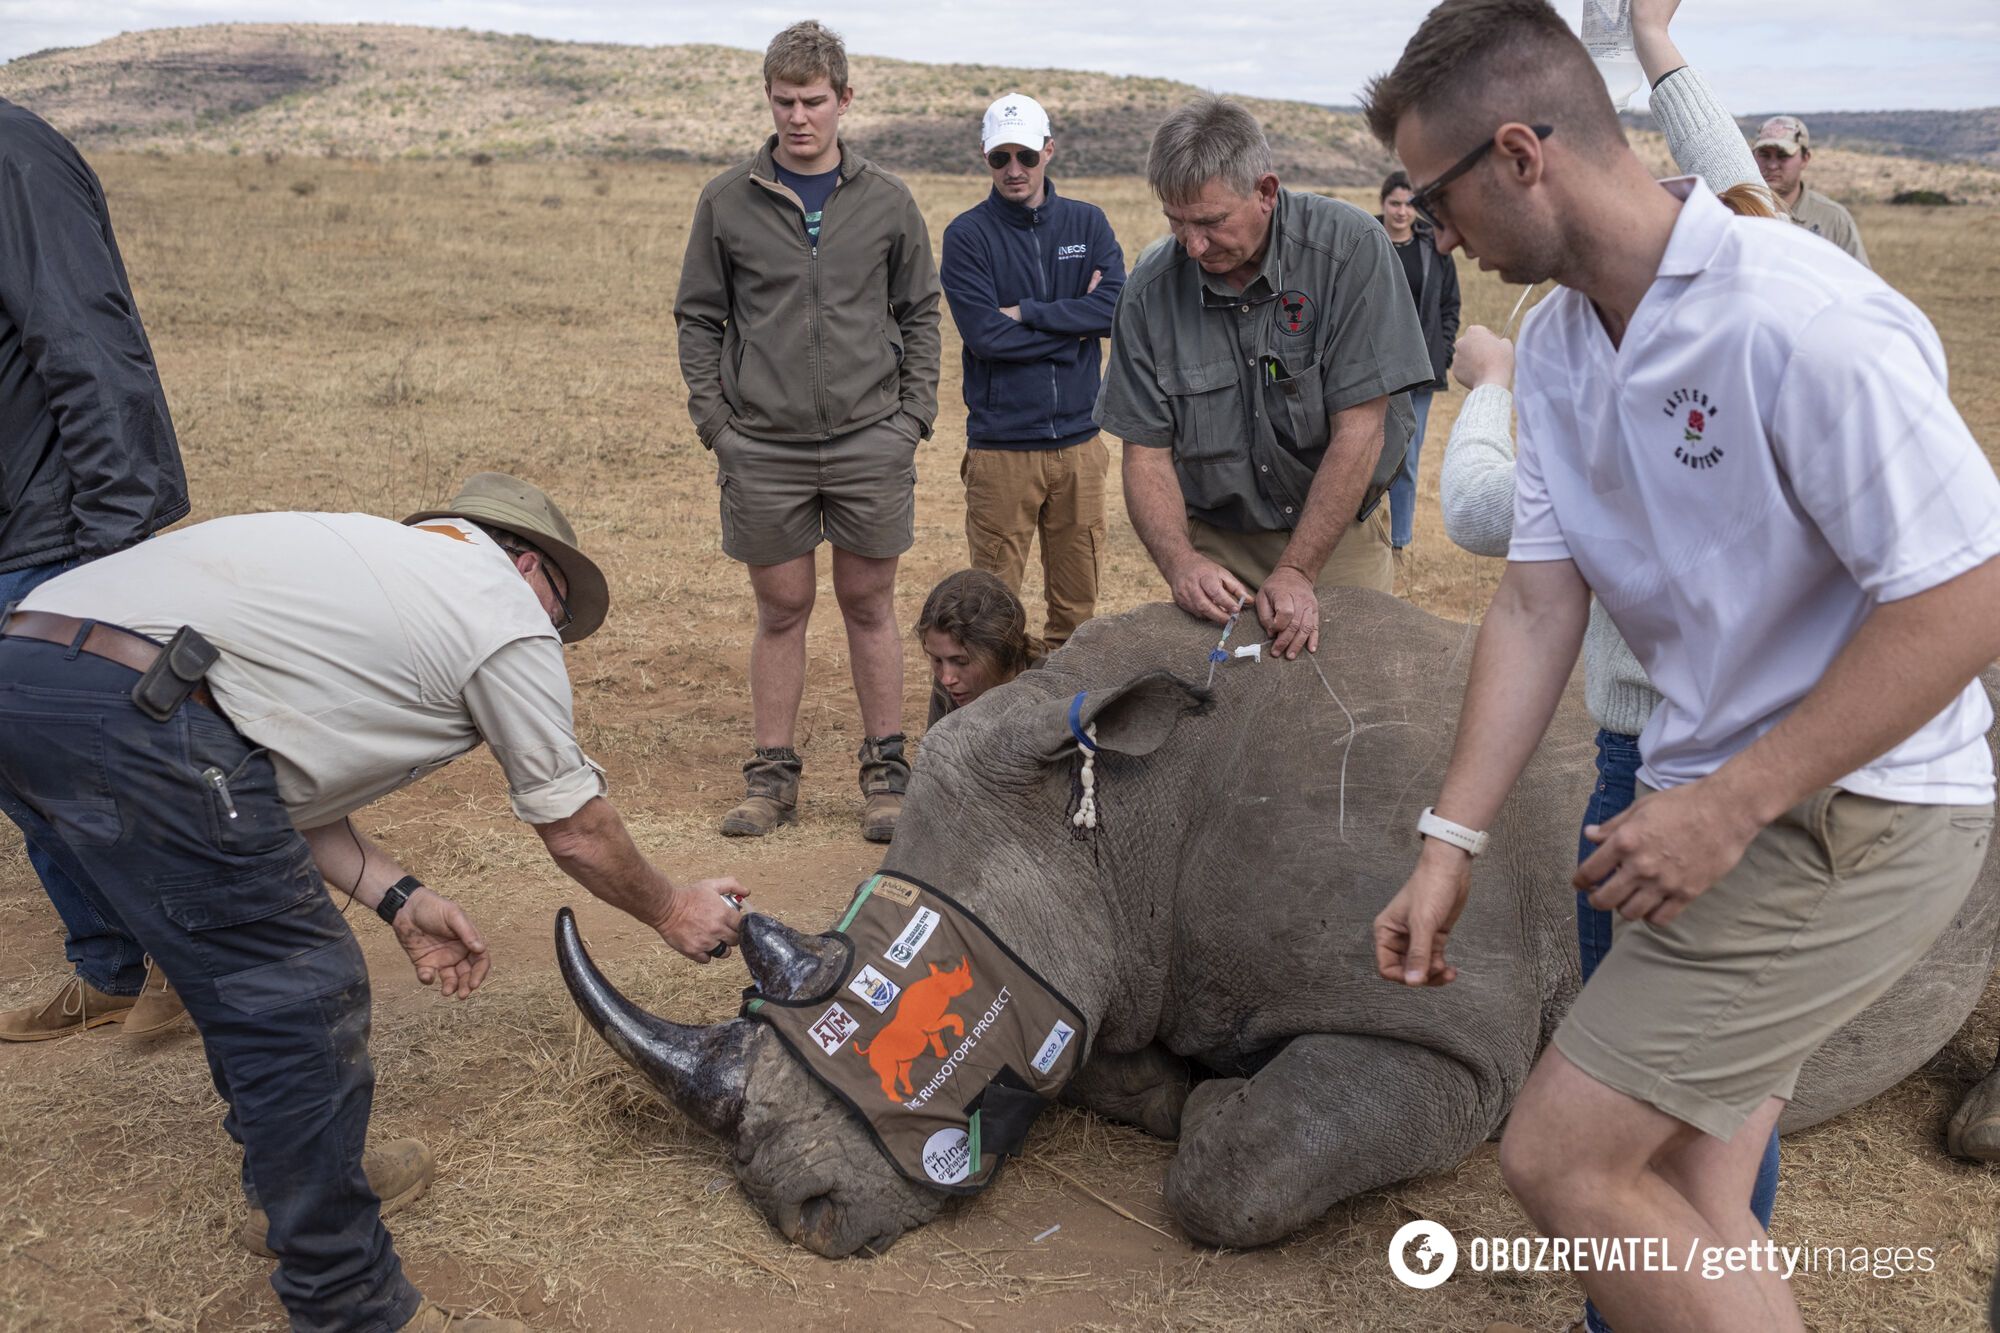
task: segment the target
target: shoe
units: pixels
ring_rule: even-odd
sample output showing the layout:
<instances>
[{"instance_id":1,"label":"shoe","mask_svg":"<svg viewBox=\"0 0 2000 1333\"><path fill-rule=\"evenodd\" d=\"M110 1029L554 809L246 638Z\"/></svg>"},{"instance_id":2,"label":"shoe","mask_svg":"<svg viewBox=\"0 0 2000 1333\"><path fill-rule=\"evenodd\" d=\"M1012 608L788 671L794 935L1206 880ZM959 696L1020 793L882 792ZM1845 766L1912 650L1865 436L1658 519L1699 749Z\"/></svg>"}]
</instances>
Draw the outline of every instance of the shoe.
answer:
<instances>
[{"instance_id":1,"label":"shoe","mask_svg":"<svg viewBox=\"0 0 2000 1333\"><path fill-rule=\"evenodd\" d=\"M719 831L725 836L763 836L783 825L795 822L802 761L792 747L758 748L744 767L746 797L723 817Z\"/></svg>"},{"instance_id":2,"label":"shoe","mask_svg":"<svg viewBox=\"0 0 2000 1333\"><path fill-rule=\"evenodd\" d=\"M79 976L71 975L51 998L39 1005L33 1004L0 1013L0 1041L27 1042L56 1039L81 1033L88 1029L123 1020L137 1002L137 996L113 996L100 991Z\"/></svg>"},{"instance_id":3,"label":"shoe","mask_svg":"<svg viewBox=\"0 0 2000 1333\"><path fill-rule=\"evenodd\" d=\"M425 1298L410 1320L403 1327L403 1333L528 1333L528 1325L521 1321L482 1316L457 1315Z\"/></svg>"},{"instance_id":4,"label":"shoe","mask_svg":"<svg viewBox=\"0 0 2000 1333\"><path fill-rule=\"evenodd\" d=\"M386 1219L420 1197L431 1183L435 1164L432 1154L421 1140L408 1138L369 1148L364 1155L363 1166L368 1182L380 1199L380 1215ZM252 1208L236 1234L237 1243L251 1252L266 1258L277 1258L267 1243L268 1217L263 1208ZM477 1325L466 1324L453 1326L471 1328ZM503 1323L492 1327L511 1327Z\"/></svg>"},{"instance_id":5,"label":"shoe","mask_svg":"<svg viewBox=\"0 0 2000 1333\"><path fill-rule=\"evenodd\" d=\"M865 799L860 822L863 837L870 842L889 843L892 839L911 771L904 755L904 735L899 732L887 736L866 738L858 753L860 789Z\"/></svg>"},{"instance_id":6,"label":"shoe","mask_svg":"<svg viewBox=\"0 0 2000 1333\"><path fill-rule=\"evenodd\" d=\"M163 971L149 959L145 984L137 1001L124 1017L121 1039L136 1043L163 1034L176 1027L187 1012L183 1003Z\"/></svg>"}]
</instances>

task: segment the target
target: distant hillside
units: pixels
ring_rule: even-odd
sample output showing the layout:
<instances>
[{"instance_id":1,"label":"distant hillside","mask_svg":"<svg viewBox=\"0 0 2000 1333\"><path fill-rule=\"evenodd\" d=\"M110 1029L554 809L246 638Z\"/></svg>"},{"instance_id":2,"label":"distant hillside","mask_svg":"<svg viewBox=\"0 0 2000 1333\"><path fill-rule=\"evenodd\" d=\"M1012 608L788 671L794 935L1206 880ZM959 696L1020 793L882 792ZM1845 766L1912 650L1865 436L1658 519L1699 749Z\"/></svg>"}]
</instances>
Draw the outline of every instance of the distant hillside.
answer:
<instances>
[{"instance_id":1,"label":"distant hillside","mask_svg":"<svg viewBox=\"0 0 2000 1333\"><path fill-rule=\"evenodd\" d=\"M616 155L721 162L740 158L770 131L761 95L761 53L720 47L584 44L408 25L218 25L129 33L93 46L38 53L0 66L0 95L23 103L89 148L411 157ZM978 169L978 120L990 100L1016 88L1038 97L1055 117L1065 174L1123 174L1141 171L1150 134L1165 111L1197 90L1172 81L1065 71L916 63L858 56L850 67L858 97L844 131L863 151L895 169L966 172ZM1307 104L1249 100L1268 126L1283 174L1333 186L1375 182L1391 164L1355 116Z\"/></svg>"},{"instance_id":2,"label":"distant hillside","mask_svg":"<svg viewBox=\"0 0 2000 1333\"><path fill-rule=\"evenodd\" d=\"M2000 106L1967 110L1877 111L1800 113L1810 132L1815 147L1830 147L1948 161L1972 162L2000 168ZM1740 126L1749 135L1776 111L1737 118ZM1651 117L1641 112L1627 117L1628 123L1651 130Z\"/></svg>"},{"instance_id":3,"label":"distant hillside","mask_svg":"<svg viewBox=\"0 0 2000 1333\"><path fill-rule=\"evenodd\" d=\"M93 46L40 52L0 65L0 95L30 107L90 150L435 158L615 156L722 163L740 158L769 132L759 53L723 47L590 44L401 25L225 24L124 34ZM857 56L850 72L858 94L844 131L862 151L895 171L978 171L977 118L993 98L1016 89L1040 98L1055 117L1063 175L1142 173L1149 137L1162 116L1197 90L1168 80L977 65L939 65ZM1925 188L1980 202L2000 202L1999 111L1955 113L1855 113L1810 117L1815 136L1829 146L1813 165L1815 186L1848 201L1883 199L1902 189ZM1351 108L1245 98L1266 125L1281 174L1290 182L1326 186L1373 186L1393 165ZM1670 166L1657 134L1635 135L1640 152L1664 171ZM1984 158L1987 166L1885 155L1892 152Z\"/></svg>"}]
</instances>

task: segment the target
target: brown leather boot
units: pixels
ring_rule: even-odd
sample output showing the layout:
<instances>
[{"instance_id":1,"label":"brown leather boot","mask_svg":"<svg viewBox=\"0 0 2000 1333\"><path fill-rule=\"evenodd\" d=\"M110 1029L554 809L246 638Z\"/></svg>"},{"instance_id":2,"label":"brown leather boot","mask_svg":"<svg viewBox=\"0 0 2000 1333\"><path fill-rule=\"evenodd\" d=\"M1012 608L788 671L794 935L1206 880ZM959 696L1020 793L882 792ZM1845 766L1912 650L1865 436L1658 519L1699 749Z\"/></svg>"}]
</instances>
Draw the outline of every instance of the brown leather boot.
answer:
<instances>
[{"instance_id":1,"label":"brown leather boot","mask_svg":"<svg viewBox=\"0 0 2000 1333\"><path fill-rule=\"evenodd\" d=\"M363 1165L368 1182L380 1199L380 1215L386 1219L420 1197L432 1181L435 1160L423 1141L407 1137L365 1150ZM263 1208L252 1208L235 1235L238 1243L251 1252L266 1258L277 1257L268 1244L268 1216Z\"/></svg>"},{"instance_id":2,"label":"brown leather boot","mask_svg":"<svg viewBox=\"0 0 2000 1333\"><path fill-rule=\"evenodd\" d=\"M802 760L792 747L767 748L757 747L751 760L743 765L746 797L723 818L719 831L726 836L764 836L782 825L795 822Z\"/></svg>"},{"instance_id":3,"label":"brown leather boot","mask_svg":"<svg viewBox=\"0 0 2000 1333\"><path fill-rule=\"evenodd\" d=\"M144 986L136 1004L126 1013L120 1037L127 1042L142 1042L185 1025L179 1022L188 1012L163 971L148 958L148 970Z\"/></svg>"},{"instance_id":4,"label":"brown leather boot","mask_svg":"<svg viewBox=\"0 0 2000 1333\"><path fill-rule=\"evenodd\" d=\"M112 996L100 991L79 976L71 975L49 1000L0 1013L0 1040L19 1042L51 1040L81 1033L91 1028L122 1020L134 1006L138 997Z\"/></svg>"},{"instance_id":5,"label":"brown leather boot","mask_svg":"<svg viewBox=\"0 0 2000 1333\"><path fill-rule=\"evenodd\" d=\"M899 732L887 736L866 738L857 755L860 766L859 783L865 802L861 817L862 834L868 842L887 843L892 840L911 770L904 756L904 735Z\"/></svg>"},{"instance_id":6,"label":"brown leather boot","mask_svg":"<svg viewBox=\"0 0 2000 1333\"><path fill-rule=\"evenodd\" d=\"M458 1315L425 1298L413 1316L403 1327L403 1333L528 1333L528 1325L521 1321L483 1316Z\"/></svg>"}]
</instances>

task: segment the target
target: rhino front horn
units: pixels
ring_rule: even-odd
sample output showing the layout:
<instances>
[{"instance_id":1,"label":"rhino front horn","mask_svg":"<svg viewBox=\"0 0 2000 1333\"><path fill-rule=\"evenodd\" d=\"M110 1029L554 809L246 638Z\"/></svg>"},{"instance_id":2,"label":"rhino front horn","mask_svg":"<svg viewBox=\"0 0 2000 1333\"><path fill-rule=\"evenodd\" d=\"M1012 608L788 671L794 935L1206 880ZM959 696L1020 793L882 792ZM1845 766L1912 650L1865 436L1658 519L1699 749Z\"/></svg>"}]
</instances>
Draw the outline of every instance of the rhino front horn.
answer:
<instances>
[{"instance_id":1,"label":"rhino front horn","mask_svg":"<svg viewBox=\"0 0 2000 1333\"><path fill-rule=\"evenodd\" d=\"M561 973L578 1008L607 1044L645 1077L672 1104L718 1136L733 1139L742 1115L753 1024L742 1017L711 1026L689 1026L666 1021L638 1007L608 982L584 949L572 910L563 907L556 918L556 950Z\"/></svg>"},{"instance_id":2,"label":"rhino front horn","mask_svg":"<svg viewBox=\"0 0 2000 1333\"><path fill-rule=\"evenodd\" d=\"M840 940L828 935L805 935L768 916L754 912L743 919L740 931L740 946L747 969L762 994L780 1000L804 1000L825 994L836 982L848 950Z\"/></svg>"}]
</instances>

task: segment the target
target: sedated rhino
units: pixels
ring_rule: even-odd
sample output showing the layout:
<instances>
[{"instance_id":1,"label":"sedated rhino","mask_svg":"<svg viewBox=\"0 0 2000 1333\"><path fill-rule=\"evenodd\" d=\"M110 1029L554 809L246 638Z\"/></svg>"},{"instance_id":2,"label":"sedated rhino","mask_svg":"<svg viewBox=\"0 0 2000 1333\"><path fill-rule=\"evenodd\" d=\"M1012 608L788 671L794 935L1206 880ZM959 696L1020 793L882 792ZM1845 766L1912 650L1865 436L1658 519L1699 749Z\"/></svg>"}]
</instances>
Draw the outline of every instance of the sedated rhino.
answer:
<instances>
[{"instance_id":1,"label":"sedated rhino","mask_svg":"<svg viewBox=\"0 0 2000 1333\"><path fill-rule=\"evenodd\" d=\"M1493 1134L1579 984L1570 875L1591 767L1593 730L1574 685L1474 867L1474 891L1451 940L1459 979L1445 988L1410 991L1376 977L1370 923L1415 863L1417 813L1438 788L1452 742L1472 649L1472 631L1372 591L1323 592L1320 660L1222 662L1202 688L1217 630L1163 604L1087 623L1051 661L948 717L929 733L884 867L940 887L968 906L1085 1014L1091 1044L1065 1098L1180 1143L1164 1184L1167 1204L1189 1237L1232 1248L1276 1241L1353 1194L1452 1166ZM558 922L558 957L573 994L594 1027L676 1105L732 1144L740 1184L783 1235L830 1258L883 1248L951 1201L900 1176L843 1108L753 1019L689 1028L648 1015L618 994L592 966L566 913ZM1990 861L1960 914L1923 962L1809 1061L1784 1126L1799 1129L1865 1101L1915 1070L1953 1035L1983 991L2000 925L2000 875ZM844 961L844 946L753 913L744 924L742 954L765 993L806 997L826 989ZM1080 762L1068 712L1078 690L1097 729L1097 830L1078 834L1069 815Z\"/></svg>"}]
</instances>

